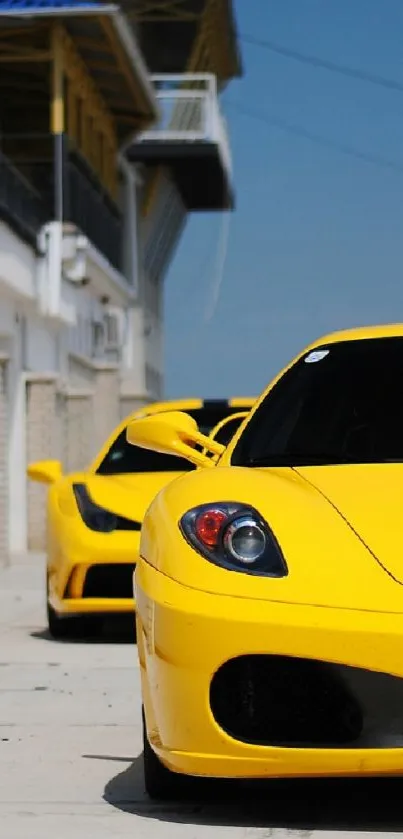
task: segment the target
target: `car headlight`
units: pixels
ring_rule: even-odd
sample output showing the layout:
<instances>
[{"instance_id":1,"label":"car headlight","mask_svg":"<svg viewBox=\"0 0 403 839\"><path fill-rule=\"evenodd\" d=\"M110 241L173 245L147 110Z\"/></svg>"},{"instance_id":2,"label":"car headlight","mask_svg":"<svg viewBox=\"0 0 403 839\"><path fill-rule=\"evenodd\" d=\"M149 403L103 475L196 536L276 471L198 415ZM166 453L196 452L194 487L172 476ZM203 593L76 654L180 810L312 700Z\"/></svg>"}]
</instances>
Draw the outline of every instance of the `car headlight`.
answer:
<instances>
[{"instance_id":1,"label":"car headlight","mask_svg":"<svg viewBox=\"0 0 403 839\"><path fill-rule=\"evenodd\" d=\"M104 533L110 533L116 530L128 530L141 531L141 523L136 521L130 520L120 516L96 504L91 498L85 485L81 483L77 483L73 485L73 490L76 500L78 508L84 523L91 530Z\"/></svg>"},{"instance_id":2,"label":"car headlight","mask_svg":"<svg viewBox=\"0 0 403 839\"><path fill-rule=\"evenodd\" d=\"M229 570L260 576L281 577L288 575L288 569L279 545L274 535L268 525L254 508L241 504L229 502L221 502L213 504L207 504L196 507L185 513L180 522L180 528L185 538L200 554L213 563Z\"/></svg>"}]
</instances>

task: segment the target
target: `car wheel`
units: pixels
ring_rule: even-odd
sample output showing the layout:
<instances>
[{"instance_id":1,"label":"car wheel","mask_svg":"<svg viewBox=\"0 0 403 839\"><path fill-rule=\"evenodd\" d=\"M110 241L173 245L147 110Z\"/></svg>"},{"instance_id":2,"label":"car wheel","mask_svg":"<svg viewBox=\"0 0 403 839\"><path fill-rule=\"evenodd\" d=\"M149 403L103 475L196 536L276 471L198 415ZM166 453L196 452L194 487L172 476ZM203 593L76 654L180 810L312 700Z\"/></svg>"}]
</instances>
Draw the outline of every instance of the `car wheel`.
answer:
<instances>
[{"instance_id":1,"label":"car wheel","mask_svg":"<svg viewBox=\"0 0 403 839\"><path fill-rule=\"evenodd\" d=\"M149 742L147 734L144 713L142 709L143 745L143 756L144 778L146 792L151 799L160 800L178 800L183 796L185 779L182 775L172 772L163 765L153 750Z\"/></svg>"}]
</instances>

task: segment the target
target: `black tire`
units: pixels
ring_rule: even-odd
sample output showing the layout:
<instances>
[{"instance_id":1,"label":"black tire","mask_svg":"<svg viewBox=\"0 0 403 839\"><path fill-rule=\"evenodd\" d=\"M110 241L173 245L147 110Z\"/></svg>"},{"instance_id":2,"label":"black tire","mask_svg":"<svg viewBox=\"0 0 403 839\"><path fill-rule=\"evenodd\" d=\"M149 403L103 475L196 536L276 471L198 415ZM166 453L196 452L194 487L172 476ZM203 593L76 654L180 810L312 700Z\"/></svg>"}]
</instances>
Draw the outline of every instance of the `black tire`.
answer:
<instances>
[{"instance_id":1,"label":"black tire","mask_svg":"<svg viewBox=\"0 0 403 839\"><path fill-rule=\"evenodd\" d=\"M143 709L142 714L143 740L143 763L145 788L149 797L154 800L179 800L183 797L186 780L186 776L175 773L166 768L161 762L153 750L150 744L147 735L144 713Z\"/></svg>"}]
</instances>

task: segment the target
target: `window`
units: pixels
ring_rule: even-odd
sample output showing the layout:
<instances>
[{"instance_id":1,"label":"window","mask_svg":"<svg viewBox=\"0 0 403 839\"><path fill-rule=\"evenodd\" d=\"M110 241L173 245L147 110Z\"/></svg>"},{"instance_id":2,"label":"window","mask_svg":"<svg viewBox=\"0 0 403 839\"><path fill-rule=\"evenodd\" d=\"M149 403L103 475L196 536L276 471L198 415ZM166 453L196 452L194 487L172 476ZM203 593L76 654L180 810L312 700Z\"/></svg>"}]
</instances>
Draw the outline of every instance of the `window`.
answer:
<instances>
[{"instance_id":1,"label":"window","mask_svg":"<svg viewBox=\"0 0 403 839\"><path fill-rule=\"evenodd\" d=\"M110 348L115 348L119 346L120 342L120 334L118 317L116 314L108 313L104 315L105 333L105 337L106 345Z\"/></svg>"},{"instance_id":2,"label":"window","mask_svg":"<svg viewBox=\"0 0 403 839\"><path fill-rule=\"evenodd\" d=\"M313 353L306 354L287 371L268 394L252 418L237 444L232 457L232 465L265 466L320 465L350 463L369 463L403 461L403 338L384 338L342 342L321 347Z\"/></svg>"}]
</instances>

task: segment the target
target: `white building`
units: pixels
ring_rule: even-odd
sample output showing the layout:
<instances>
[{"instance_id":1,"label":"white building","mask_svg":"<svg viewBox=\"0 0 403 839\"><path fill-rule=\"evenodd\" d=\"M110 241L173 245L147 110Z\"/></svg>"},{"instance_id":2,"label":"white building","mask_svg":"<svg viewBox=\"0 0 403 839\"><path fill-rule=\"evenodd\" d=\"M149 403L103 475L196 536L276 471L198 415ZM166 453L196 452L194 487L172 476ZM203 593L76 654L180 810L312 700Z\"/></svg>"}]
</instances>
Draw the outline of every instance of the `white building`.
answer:
<instances>
[{"instance_id":1,"label":"white building","mask_svg":"<svg viewBox=\"0 0 403 839\"><path fill-rule=\"evenodd\" d=\"M44 546L44 493L41 487L27 484L25 474L27 461L58 457L67 469L79 468L88 461L119 419L144 402L160 398L163 391L162 288L164 276L189 212L232 209L233 203L230 151L218 103L218 90L240 71L230 0L127 0L116 6L101 2L57 0L0 0L0 562L11 552Z\"/></svg>"}]
</instances>

